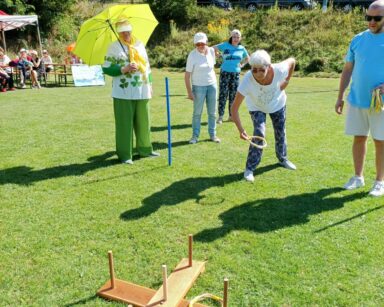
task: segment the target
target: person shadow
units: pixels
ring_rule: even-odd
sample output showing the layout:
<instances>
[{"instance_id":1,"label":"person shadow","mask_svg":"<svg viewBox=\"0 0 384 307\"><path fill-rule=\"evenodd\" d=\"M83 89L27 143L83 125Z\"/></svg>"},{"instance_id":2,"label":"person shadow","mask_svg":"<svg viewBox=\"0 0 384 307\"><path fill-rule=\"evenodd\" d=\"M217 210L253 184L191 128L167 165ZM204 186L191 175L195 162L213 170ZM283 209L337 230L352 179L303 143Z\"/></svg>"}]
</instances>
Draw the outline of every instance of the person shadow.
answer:
<instances>
[{"instance_id":1,"label":"person shadow","mask_svg":"<svg viewBox=\"0 0 384 307\"><path fill-rule=\"evenodd\" d=\"M149 196L142 200L142 207L135 208L124 212L119 216L123 220L133 220L146 217L157 211L162 206L173 206L188 200L195 200L197 204L205 197L200 194L206 190L213 187L222 187L227 184L237 181L242 180L243 176L243 173L238 173L236 174L229 174L224 176L210 177L201 177L187 178L173 183L164 189ZM271 164L257 169L255 174L260 174L274 169L280 166L277 164Z\"/></svg>"},{"instance_id":2,"label":"person shadow","mask_svg":"<svg viewBox=\"0 0 384 307\"><path fill-rule=\"evenodd\" d=\"M33 168L28 166L19 166L0 170L0 185L8 184L29 185L33 184L33 183L45 180L70 176L80 176L90 171L100 168L108 167L118 163L118 160L108 159L116 154L113 150L96 156L89 157L86 163L78 163L56 166L39 170L33 170Z\"/></svg>"},{"instance_id":3,"label":"person shadow","mask_svg":"<svg viewBox=\"0 0 384 307\"><path fill-rule=\"evenodd\" d=\"M192 128L192 124L174 124L172 125L171 126L171 130L181 130L188 129ZM164 131L168 130L168 126L151 126L151 132L155 132ZM201 126L207 126L207 122L201 122Z\"/></svg>"},{"instance_id":4,"label":"person shadow","mask_svg":"<svg viewBox=\"0 0 384 307\"><path fill-rule=\"evenodd\" d=\"M152 142L153 149L156 150L160 150L167 149L168 147L168 143L162 142ZM189 140L183 140L185 141L172 142L172 148L175 148L181 146L190 145L189 142Z\"/></svg>"},{"instance_id":5,"label":"person shadow","mask_svg":"<svg viewBox=\"0 0 384 307\"><path fill-rule=\"evenodd\" d=\"M291 195L284 198L268 198L251 201L242 204L222 213L219 216L222 221L222 226L204 230L194 235L194 240L202 242L211 242L223 237L235 230L243 230L261 233L269 232L309 222L309 216L317 214L326 211L339 209L343 207L345 203L366 197L366 192L362 192L341 196L333 196L331 195L345 190L343 188L324 188L316 192Z\"/></svg>"},{"instance_id":6,"label":"person shadow","mask_svg":"<svg viewBox=\"0 0 384 307\"><path fill-rule=\"evenodd\" d=\"M93 306L94 302L94 301L99 297L95 294L88 297L81 299L78 300L74 302L63 305L65 307L72 307L78 305L82 305L91 304L91 301Z\"/></svg>"}]
</instances>

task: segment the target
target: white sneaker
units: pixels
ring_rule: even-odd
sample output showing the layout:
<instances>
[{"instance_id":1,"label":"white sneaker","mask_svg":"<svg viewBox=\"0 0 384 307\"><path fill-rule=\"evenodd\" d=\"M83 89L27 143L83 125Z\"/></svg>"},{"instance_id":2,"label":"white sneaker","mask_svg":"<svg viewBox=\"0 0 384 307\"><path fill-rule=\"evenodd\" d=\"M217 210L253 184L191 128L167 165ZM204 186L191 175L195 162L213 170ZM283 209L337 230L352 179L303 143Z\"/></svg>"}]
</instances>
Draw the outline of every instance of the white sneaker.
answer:
<instances>
[{"instance_id":1,"label":"white sneaker","mask_svg":"<svg viewBox=\"0 0 384 307\"><path fill-rule=\"evenodd\" d=\"M196 144L198 142L198 138L195 136L194 136L190 139L189 144Z\"/></svg>"},{"instance_id":2,"label":"white sneaker","mask_svg":"<svg viewBox=\"0 0 384 307\"><path fill-rule=\"evenodd\" d=\"M222 124L223 122L223 116L219 116L219 118L217 120L217 124Z\"/></svg>"},{"instance_id":3,"label":"white sneaker","mask_svg":"<svg viewBox=\"0 0 384 307\"><path fill-rule=\"evenodd\" d=\"M375 182L372 188L369 193L369 195L376 197L383 196L384 194L384 181L375 181Z\"/></svg>"},{"instance_id":4,"label":"white sneaker","mask_svg":"<svg viewBox=\"0 0 384 307\"><path fill-rule=\"evenodd\" d=\"M216 143L220 143L222 141L216 136L211 136L210 139L211 141Z\"/></svg>"},{"instance_id":5,"label":"white sneaker","mask_svg":"<svg viewBox=\"0 0 384 307\"><path fill-rule=\"evenodd\" d=\"M244 172L244 179L249 182L253 182L252 183L254 182L254 178L253 171L246 169Z\"/></svg>"},{"instance_id":6,"label":"white sneaker","mask_svg":"<svg viewBox=\"0 0 384 307\"><path fill-rule=\"evenodd\" d=\"M132 160L133 159L130 159L122 161L123 164L128 164L133 165L134 164Z\"/></svg>"},{"instance_id":7,"label":"white sneaker","mask_svg":"<svg viewBox=\"0 0 384 307\"><path fill-rule=\"evenodd\" d=\"M344 189L349 190L351 190L362 187L365 185L364 178L359 176L354 176L350 178L348 182L344 185Z\"/></svg>"},{"instance_id":8,"label":"white sneaker","mask_svg":"<svg viewBox=\"0 0 384 307\"><path fill-rule=\"evenodd\" d=\"M288 160L284 160L286 161L280 162L278 163L283 166L285 168L291 170L296 170L296 166L290 161Z\"/></svg>"},{"instance_id":9,"label":"white sneaker","mask_svg":"<svg viewBox=\"0 0 384 307\"><path fill-rule=\"evenodd\" d=\"M156 158L156 157L160 157L160 153L153 151L149 154L149 157Z\"/></svg>"}]
</instances>

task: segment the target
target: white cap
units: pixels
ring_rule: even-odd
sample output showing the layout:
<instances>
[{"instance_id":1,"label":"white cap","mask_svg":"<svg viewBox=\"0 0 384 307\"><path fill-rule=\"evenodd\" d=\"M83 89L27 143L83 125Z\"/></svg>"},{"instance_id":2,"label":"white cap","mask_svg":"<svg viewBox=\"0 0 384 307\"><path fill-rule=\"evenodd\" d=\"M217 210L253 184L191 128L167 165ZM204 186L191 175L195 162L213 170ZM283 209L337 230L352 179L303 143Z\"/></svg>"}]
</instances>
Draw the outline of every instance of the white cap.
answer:
<instances>
[{"instance_id":1,"label":"white cap","mask_svg":"<svg viewBox=\"0 0 384 307\"><path fill-rule=\"evenodd\" d=\"M122 24L117 27L117 31L118 33L123 32L132 32L132 26L129 24Z\"/></svg>"},{"instance_id":2,"label":"white cap","mask_svg":"<svg viewBox=\"0 0 384 307\"><path fill-rule=\"evenodd\" d=\"M201 32L199 32L194 35L194 44L201 43L202 43L206 44L208 41L208 39L205 33Z\"/></svg>"},{"instance_id":3,"label":"white cap","mask_svg":"<svg viewBox=\"0 0 384 307\"><path fill-rule=\"evenodd\" d=\"M21 48L19 52L21 53L22 52L27 52L27 50L23 48L22 49Z\"/></svg>"},{"instance_id":4,"label":"white cap","mask_svg":"<svg viewBox=\"0 0 384 307\"><path fill-rule=\"evenodd\" d=\"M267 66L271 64L271 58L269 54L264 50L258 50L251 54L250 58L249 63L251 66L262 65Z\"/></svg>"},{"instance_id":5,"label":"white cap","mask_svg":"<svg viewBox=\"0 0 384 307\"><path fill-rule=\"evenodd\" d=\"M231 31L231 35L232 37L235 33L236 34L241 37L241 33L240 30L236 29L235 29Z\"/></svg>"}]
</instances>

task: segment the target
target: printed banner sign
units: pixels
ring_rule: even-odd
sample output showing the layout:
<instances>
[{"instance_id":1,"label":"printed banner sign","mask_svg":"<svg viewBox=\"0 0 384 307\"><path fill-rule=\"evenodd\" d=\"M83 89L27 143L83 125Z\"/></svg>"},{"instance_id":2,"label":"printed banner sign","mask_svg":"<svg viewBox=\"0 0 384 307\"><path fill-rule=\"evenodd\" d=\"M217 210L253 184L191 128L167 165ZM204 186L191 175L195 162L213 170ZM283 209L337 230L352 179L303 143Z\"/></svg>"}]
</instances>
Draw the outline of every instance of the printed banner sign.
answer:
<instances>
[{"instance_id":1,"label":"printed banner sign","mask_svg":"<svg viewBox=\"0 0 384 307\"><path fill-rule=\"evenodd\" d=\"M99 65L90 66L82 64L78 64L80 65L71 65L73 79L74 81L75 86L96 86L105 85L105 81L101 66Z\"/></svg>"}]
</instances>

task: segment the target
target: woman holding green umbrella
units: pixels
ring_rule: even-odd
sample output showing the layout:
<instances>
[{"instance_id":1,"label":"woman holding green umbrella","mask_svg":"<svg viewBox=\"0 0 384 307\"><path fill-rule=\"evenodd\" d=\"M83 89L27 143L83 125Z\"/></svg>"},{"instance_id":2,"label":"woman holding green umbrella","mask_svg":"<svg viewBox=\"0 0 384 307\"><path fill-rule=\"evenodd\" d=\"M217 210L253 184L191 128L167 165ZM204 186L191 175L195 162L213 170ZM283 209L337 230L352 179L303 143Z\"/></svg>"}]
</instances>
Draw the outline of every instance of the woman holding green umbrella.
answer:
<instances>
[{"instance_id":1,"label":"woman holding green umbrella","mask_svg":"<svg viewBox=\"0 0 384 307\"><path fill-rule=\"evenodd\" d=\"M133 164L132 158L133 154L133 132L135 133L136 141L136 149L141 157L156 157L160 155L153 151L150 135L149 101L152 97L152 79L150 67L147 54L144 45L132 35L132 25L126 20L116 22L116 32L118 33L119 39L111 44L108 49L103 66L103 72L113 77L112 95L114 104L114 108L116 135L116 151L119 159L124 163Z\"/></svg>"}]
</instances>

